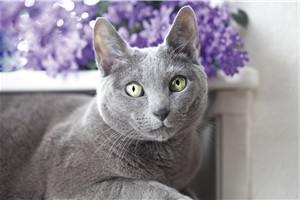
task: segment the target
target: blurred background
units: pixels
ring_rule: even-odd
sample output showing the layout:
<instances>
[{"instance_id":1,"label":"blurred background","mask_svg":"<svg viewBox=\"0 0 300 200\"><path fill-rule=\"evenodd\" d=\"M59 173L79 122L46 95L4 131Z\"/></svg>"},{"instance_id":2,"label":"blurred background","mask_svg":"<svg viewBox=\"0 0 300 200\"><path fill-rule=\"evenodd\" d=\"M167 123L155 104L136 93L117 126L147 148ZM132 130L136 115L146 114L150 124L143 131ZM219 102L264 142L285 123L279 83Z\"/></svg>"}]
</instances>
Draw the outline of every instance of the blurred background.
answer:
<instances>
[{"instance_id":1,"label":"blurred background","mask_svg":"<svg viewBox=\"0 0 300 200\"><path fill-rule=\"evenodd\" d=\"M7 1L0 1L1 24L0 35L0 84L1 91L14 83L19 83L20 79L12 78L4 80L4 75L15 71L32 70L41 71L56 80L61 76L67 77L71 74L96 69L92 44L93 26L96 18L102 16L108 18L122 37L131 45L139 47L154 46L162 42L179 8L185 5L190 5L195 11L199 28L199 36L201 51L199 59L211 81L219 78L219 71L227 78L238 77L240 72L245 65L253 67L258 73L260 78L260 84L254 95L253 112L251 127L250 149L251 157L251 193L248 197L254 199L297 199L299 190L299 80L299 1L293 1L231 1L126 1L99 1L95 0L75 1L68 0L46 1ZM25 78L26 82L36 75L32 74ZM32 80L47 80L44 78Z\"/></svg>"},{"instance_id":2,"label":"blurred background","mask_svg":"<svg viewBox=\"0 0 300 200\"><path fill-rule=\"evenodd\" d=\"M1 19L0 42L1 57L0 62L0 71L7 72L22 68L38 70L45 70L50 76L81 70L96 69L92 44L94 23L97 17L105 17L113 24L118 32L131 46L142 47L156 46L162 43L179 9L184 6L189 5L194 9L199 27L199 38L201 45L201 54L199 58L208 76L217 76L217 70L221 70L230 76L237 73L239 67L243 67L245 62L249 60L248 55L244 48L244 44L236 28L236 22L246 28L248 21L247 15L241 11L231 11L228 4L213 5L210 1L107 1L86 0L82 1L63 0L49 1L21 0L18 1L1 1Z\"/></svg>"},{"instance_id":3,"label":"blurred background","mask_svg":"<svg viewBox=\"0 0 300 200\"><path fill-rule=\"evenodd\" d=\"M231 2L231 6L243 9L249 16L249 25L243 34L243 38L250 57L249 65L254 67L258 71L260 78L260 85L257 91L256 98L254 104L254 112L252 128L252 195L253 199L298 199L300 190L299 185L299 116L299 9L299 1L291 1L287 2L283 1L255 2Z\"/></svg>"}]
</instances>

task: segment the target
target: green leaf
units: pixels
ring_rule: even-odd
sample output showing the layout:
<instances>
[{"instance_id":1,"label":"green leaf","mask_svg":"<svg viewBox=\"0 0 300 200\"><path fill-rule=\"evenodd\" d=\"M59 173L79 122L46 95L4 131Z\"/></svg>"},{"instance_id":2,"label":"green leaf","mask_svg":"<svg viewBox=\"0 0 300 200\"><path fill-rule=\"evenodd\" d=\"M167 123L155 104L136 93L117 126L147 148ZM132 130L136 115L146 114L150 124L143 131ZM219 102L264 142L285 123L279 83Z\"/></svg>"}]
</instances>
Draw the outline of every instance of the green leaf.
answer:
<instances>
[{"instance_id":1,"label":"green leaf","mask_svg":"<svg viewBox=\"0 0 300 200\"><path fill-rule=\"evenodd\" d=\"M237 13L231 13L231 18L238 24L245 28L247 27L249 20L247 14L242 10L240 9L239 8Z\"/></svg>"},{"instance_id":2,"label":"green leaf","mask_svg":"<svg viewBox=\"0 0 300 200\"><path fill-rule=\"evenodd\" d=\"M97 65L96 65L95 61L87 61L89 62L85 65L84 69L87 70L93 70L97 69Z\"/></svg>"},{"instance_id":3,"label":"green leaf","mask_svg":"<svg viewBox=\"0 0 300 200\"><path fill-rule=\"evenodd\" d=\"M101 1L97 4L98 6L97 16L102 16L103 13L107 12L109 3L109 1Z\"/></svg>"}]
</instances>

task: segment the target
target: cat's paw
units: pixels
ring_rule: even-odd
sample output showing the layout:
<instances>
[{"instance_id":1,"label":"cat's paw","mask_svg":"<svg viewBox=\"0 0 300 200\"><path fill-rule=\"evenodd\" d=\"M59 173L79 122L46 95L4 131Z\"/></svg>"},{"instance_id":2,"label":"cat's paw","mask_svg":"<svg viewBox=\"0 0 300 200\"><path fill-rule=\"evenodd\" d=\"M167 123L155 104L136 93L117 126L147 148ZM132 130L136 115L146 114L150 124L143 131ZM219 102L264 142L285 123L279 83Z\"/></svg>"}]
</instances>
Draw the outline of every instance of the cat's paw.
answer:
<instances>
[{"instance_id":1,"label":"cat's paw","mask_svg":"<svg viewBox=\"0 0 300 200\"><path fill-rule=\"evenodd\" d=\"M153 199L158 199L175 200L191 200L191 198L187 196L180 193L180 192L173 188L167 186L163 184L156 181L150 181L148 182L150 186L149 189L152 190L152 189L155 191L150 191L150 195L152 192L152 196L148 196ZM147 197L146 198L147 200Z\"/></svg>"},{"instance_id":2,"label":"cat's paw","mask_svg":"<svg viewBox=\"0 0 300 200\"><path fill-rule=\"evenodd\" d=\"M76 200L83 199L131 199L136 200L140 199L145 200L191 200L191 198L182 194L175 189L156 181L142 180L136 180L120 178L116 178L110 180L104 181L96 184L90 187L86 190L81 193L77 193Z\"/></svg>"}]
</instances>

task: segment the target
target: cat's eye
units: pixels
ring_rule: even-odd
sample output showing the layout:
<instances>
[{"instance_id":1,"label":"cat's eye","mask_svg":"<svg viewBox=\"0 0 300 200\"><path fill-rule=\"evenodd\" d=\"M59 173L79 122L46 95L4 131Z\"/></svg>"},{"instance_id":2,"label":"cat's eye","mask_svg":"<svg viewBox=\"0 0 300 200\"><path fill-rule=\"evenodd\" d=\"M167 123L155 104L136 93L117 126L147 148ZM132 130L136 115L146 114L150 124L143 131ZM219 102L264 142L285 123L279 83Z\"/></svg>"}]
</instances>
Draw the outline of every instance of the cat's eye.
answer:
<instances>
[{"instance_id":1,"label":"cat's eye","mask_svg":"<svg viewBox=\"0 0 300 200\"><path fill-rule=\"evenodd\" d=\"M186 78L180 75L178 75L173 78L172 79L170 83L170 86L169 87L172 92L179 92L183 90L186 86Z\"/></svg>"},{"instance_id":2,"label":"cat's eye","mask_svg":"<svg viewBox=\"0 0 300 200\"><path fill-rule=\"evenodd\" d=\"M142 87L139 83L135 82L129 82L131 83L127 84L125 89L127 94L128 95L134 97L139 97L144 95L144 92Z\"/></svg>"}]
</instances>

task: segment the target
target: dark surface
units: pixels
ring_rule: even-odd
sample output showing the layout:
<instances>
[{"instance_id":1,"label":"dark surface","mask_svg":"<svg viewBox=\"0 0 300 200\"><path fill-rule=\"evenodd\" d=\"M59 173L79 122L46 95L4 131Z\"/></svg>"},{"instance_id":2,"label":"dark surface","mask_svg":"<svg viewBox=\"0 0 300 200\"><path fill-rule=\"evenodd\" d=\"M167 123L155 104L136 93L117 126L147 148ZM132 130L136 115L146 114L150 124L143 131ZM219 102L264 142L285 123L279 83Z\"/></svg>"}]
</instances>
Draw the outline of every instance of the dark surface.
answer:
<instances>
[{"instance_id":1,"label":"dark surface","mask_svg":"<svg viewBox=\"0 0 300 200\"><path fill-rule=\"evenodd\" d=\"M190 185L192 189L201 200L209 200L216 199L216 137L218 130L217 122L218 118L216 117L212 117L210 118L209 118L207 123L208 123L201 135L200 135L203 147L204 147L204 155L201 170L193 180Z\"/></svg>"}]
</instances>

